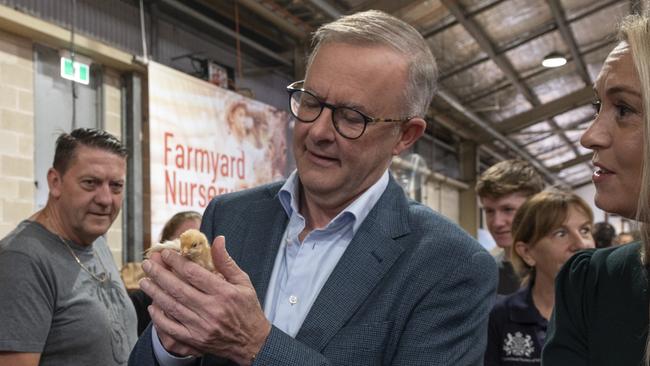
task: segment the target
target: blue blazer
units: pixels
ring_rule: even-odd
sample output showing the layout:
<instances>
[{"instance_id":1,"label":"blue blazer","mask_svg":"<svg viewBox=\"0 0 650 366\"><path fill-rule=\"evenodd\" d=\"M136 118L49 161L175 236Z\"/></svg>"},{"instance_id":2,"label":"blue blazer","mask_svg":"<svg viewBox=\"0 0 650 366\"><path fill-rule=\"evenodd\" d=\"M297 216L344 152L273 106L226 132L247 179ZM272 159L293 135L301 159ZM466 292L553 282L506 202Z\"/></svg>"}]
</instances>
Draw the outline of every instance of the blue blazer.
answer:
<instances>
[{"instance_id":1,"label":"blue blazer","mask_svg":"<svg viewBox=\"0 0 650 366\"><path fill-rule=\"evenodd\" d=\"M388 187L360 227L352 241L320 292L295 339L273 327L254 365L482 365L486 345L488 315L495 298L497 271L494 259L471 237L456 225L427 207L407 199L402 189L391 177ZM263 305L277 251L289 219L276 196L283 183L275 183L249 190L220 196L213 199L205 211L201 228L211 241L217 235L225 235L229 254L249 276ZM131 354L129 365L155 365L150 330L145 330ZM202 359L202 365L228 365L228 361L208 355Z\"/></svg>"}]
</instances>

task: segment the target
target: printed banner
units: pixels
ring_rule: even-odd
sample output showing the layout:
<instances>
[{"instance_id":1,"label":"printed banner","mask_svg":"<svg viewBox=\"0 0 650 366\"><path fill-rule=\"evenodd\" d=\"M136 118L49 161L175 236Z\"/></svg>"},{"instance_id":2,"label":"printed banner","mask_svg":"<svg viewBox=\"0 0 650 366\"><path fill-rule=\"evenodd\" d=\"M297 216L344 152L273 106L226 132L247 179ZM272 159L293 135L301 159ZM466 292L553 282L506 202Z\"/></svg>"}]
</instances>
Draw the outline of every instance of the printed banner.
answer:
<instances>
[{"instance_id":1,"label":"printed banner","mask_svg":"<svg viewBox=\"0 0 650 366\"><path fill-rule=\"evenodd\" d=\"M217 195L244 189L282 179L287 175L287 132L289 117L288 113L164 66L150 62L148 69L150 172L151 198L151 237L153 242L157 242L164 224L173 214L180 211L193 210L202 213L212 198Z\"/></svg>"}]
</instances>

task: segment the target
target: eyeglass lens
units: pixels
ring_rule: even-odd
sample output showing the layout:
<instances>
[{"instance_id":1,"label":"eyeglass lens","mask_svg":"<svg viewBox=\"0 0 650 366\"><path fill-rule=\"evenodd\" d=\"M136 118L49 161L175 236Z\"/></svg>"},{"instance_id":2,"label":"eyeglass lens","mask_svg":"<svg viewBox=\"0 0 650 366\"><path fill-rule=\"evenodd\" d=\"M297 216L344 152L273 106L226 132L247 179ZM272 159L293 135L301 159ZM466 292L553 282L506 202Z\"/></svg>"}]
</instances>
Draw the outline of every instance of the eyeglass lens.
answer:
<instances>
[{"instance_id":1,"label":"eyeglass lens","mask_svg":"<svg viewBox=\"0 0 650 366\"><path fill-rule=\"evenodd\" d=\"M327 107L333 110L332 115L332 119L335 127L338 132L346 138L359 138L364 131L366 122L364 116L359 112L347 107ZM292 93L290 104L292 114L300 121L309 123L315 121L319 116L323 108L327 106L310 93L302 91L296 91Z\"/></svg>"}]
</instances>

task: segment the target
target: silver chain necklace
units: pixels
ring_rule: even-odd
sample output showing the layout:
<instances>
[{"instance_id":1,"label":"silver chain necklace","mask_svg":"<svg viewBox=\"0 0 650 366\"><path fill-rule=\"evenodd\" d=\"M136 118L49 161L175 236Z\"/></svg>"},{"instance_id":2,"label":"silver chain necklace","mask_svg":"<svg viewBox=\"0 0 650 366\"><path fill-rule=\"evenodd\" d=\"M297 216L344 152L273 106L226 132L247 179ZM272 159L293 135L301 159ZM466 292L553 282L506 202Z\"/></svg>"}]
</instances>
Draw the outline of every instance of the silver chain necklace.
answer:
<instances>
[{"instance_id":1,"label":"silver chain necklace","mask_svg":"<svg viewBox=\"0 0 650 366\"><path fill-rule=\"evenodd\" d=\"M65 240L58 235L56 235L62 243L66 246L77 263L82 269L86 272L95 280L102 284L108 280L107 271L101 260L93 247L93 255L96 257L104 272L99 275L99 276L92 272L82 263L78 257L74 252L74 251L68 244Z\"/></svg>"}]
</instances>

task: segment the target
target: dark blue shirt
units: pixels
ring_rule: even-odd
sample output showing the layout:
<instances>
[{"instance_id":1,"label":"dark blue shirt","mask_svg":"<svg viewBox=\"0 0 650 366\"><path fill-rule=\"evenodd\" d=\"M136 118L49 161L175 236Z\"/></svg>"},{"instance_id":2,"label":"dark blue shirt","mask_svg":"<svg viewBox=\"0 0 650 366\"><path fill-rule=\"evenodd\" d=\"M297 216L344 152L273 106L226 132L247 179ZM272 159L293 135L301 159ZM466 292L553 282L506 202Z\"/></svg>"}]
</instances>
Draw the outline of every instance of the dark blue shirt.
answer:
<instances>
[{"instance_id":1,"label":"dark blue shirt","mask_svg":"<svg viewBox=\"0 0 650 366\"><path fill-rule=\"evenodd\" d=\"M531 287L527 286L508 296L499 297L490 314L488 330L488 343L485 355L485 366L502 365L512 366L521 365L539 365L541 361L541 353L545 338L548 322L541 315L534 305L532 298Z\"/></svg>"}]
</instances>

